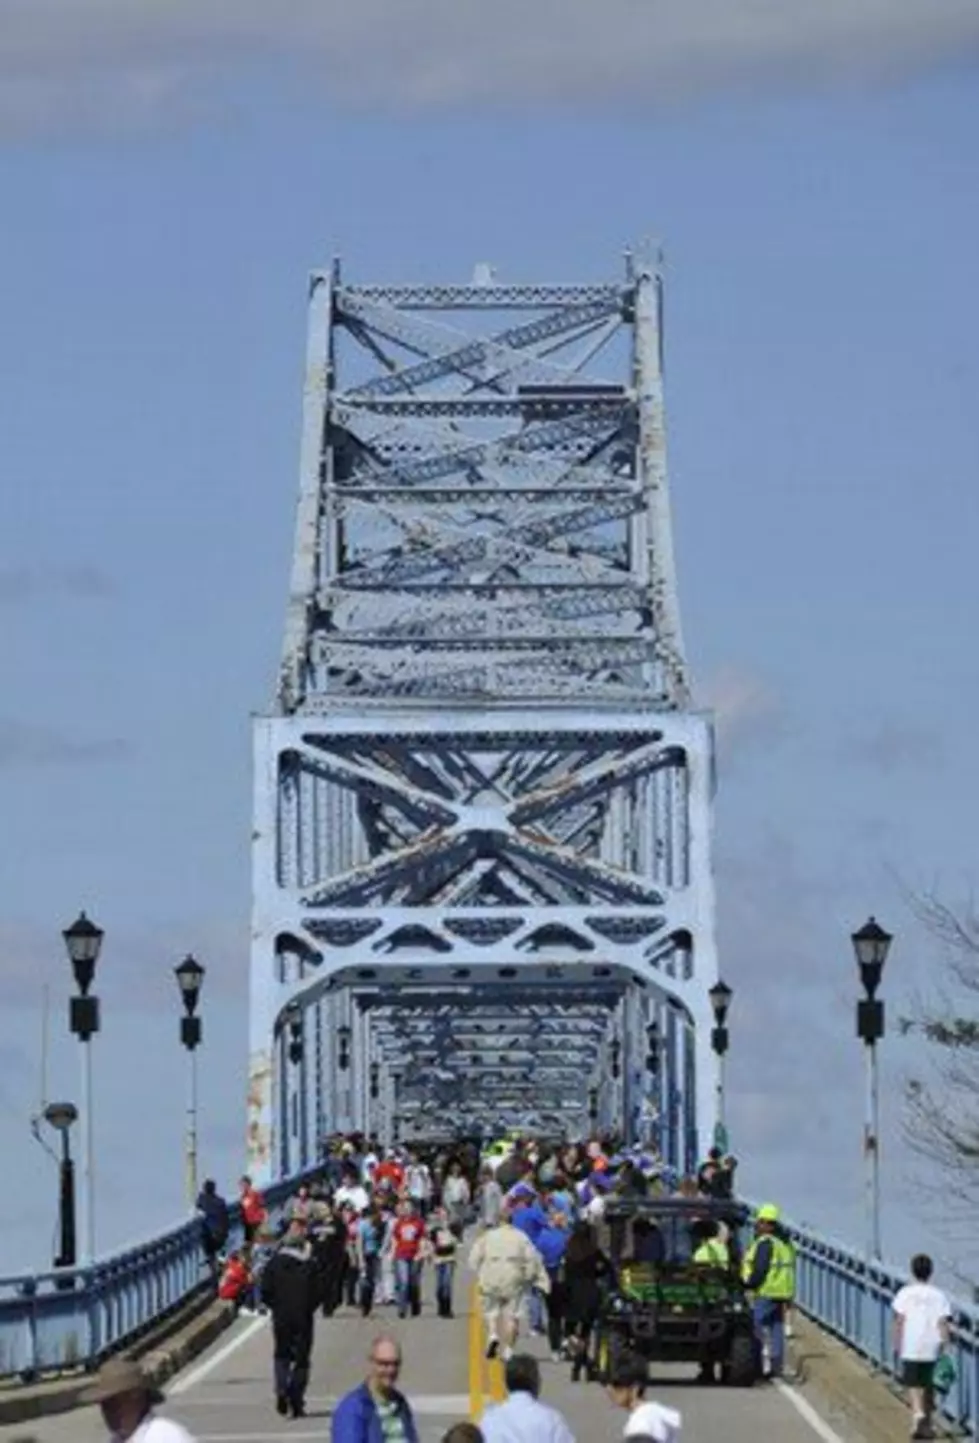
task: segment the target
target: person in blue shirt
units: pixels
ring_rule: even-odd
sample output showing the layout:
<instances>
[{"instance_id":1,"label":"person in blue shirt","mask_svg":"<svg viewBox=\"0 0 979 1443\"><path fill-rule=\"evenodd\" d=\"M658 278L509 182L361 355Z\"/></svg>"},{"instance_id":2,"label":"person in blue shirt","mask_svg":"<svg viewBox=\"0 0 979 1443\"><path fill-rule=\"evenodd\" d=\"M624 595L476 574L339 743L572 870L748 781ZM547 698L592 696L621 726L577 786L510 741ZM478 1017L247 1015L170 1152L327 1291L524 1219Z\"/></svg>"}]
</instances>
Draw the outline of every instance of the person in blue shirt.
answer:
<instances>
[{"instance_id":1,"label":"person in blue shirt","mask_svg":"<svg viewBox=\"0 0 979 1443\"><path fill-rule=\"evenodd\" d=\"M515 1198L511 1210L511 1222L536 1248L538 1239L548 1222L547 1214L534 1193L529 1191ZM532 1333L541 1334L545 1331L545 1314L543 1297L538 1289L532 1289L528 1297L529 1323Z\"/></svg>"},{"instance_id":2,"label":"person in blue shirt","mask_svg":"<svg viewBox=\"0 0 979 1443\"><path fill-rule=\"evenodd\" d=\"M547 1196L548 1211L552 1214L561 1213L570 1221L574 1221L576 1214L576 1199L563 1174L559 1174L555 1177L553 1186Z\"/></svg>"},{"instance_id":3,"label":"person in blue shirt","mask_svg":"<svg viewBox=\"0 0 979 1443\"><path fill-rule=\"evenodd\" d=\"M357 1224L357 1238L356 1242L360 1277L360 1303L362 1316L367 1317L371 1313L378 1281L381 1255L386 1236L386 1226L380 1209L375 1202Z\"/></svg>"},{"instance_id":4,"label":"person in blue shirt","mask_svg":"<svg viewBox=\"0 0 979 1443\"><path fill-rule=\"evenodd\" d=\"M562 1263L570 1234L568 1219L563 1213L552 1213L546 1225L538 1235L536 1244L551 1282L551 1287L547 1297L547 1323L548 1341L554 1362L560 1360L564 1339L564 1324L566 1291L564 1285Z\"/></svg>"},{"instance_id":5,"label":"person in blue shirt","mask_svg":"<svg viewBox=\"0 0 979 1443\"><path fill-rule=\"evenodd\" d=\"M370 1354L370 1371L367 1380L342 1398L334 1410L331 1428L331 1443L396 1443L419 1443L418 1430L408 1401L396 1386L402 1363L400 1347L395 1339L381 1335L373 1341Z\"/></svg>"},{"instance_id":6,"label":"person in blue shirt","mask_svg":"<svg viewBox=\"0 0 979 1443\"><path fill-rule=\"evenodd\" d=\"M574 1436L562 1415L555 1409L540 1401L541 1381L538 1360L528 1355L515 1355L505 1366L505 1382L509 1396L506 1402L486 1409L479 1427L485 1443L575 1443Z\"/></svg>"},{"instance_id":7,"label":"person in blue shirt","mask_svg":"<svg viewBox=\"0 0 979 1443\"><path fill-rule=\"evenodd\" d=\"M548 1224L548 1215L534 1194L517 1198L511 1208L511 1223L527 1236L529 1241L536 1246L538 1235Z\"/></svg>"}]
</instances>

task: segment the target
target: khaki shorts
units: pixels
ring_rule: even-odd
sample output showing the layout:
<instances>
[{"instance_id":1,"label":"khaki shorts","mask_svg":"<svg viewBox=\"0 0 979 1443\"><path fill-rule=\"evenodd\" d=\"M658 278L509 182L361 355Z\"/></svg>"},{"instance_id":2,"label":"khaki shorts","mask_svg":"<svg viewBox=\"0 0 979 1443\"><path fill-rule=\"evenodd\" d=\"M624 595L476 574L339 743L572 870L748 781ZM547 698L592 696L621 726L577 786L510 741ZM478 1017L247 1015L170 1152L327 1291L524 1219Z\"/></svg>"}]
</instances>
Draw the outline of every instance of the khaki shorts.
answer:
<instances>
[{"instance_id":1,"label":"khaki shorts","mask_svg":"<svg viewBox=\"0 0 979 1443\"><path fill-rule=\"evenodd\" d=\"M505 1293L491 1289L485 1291L480 1289L480 1298L485 1320L498 1315L509 1321L518 1321L524 1310L524 1291L515 1294L511 1292Z\"/></svg>"}]
</instances>

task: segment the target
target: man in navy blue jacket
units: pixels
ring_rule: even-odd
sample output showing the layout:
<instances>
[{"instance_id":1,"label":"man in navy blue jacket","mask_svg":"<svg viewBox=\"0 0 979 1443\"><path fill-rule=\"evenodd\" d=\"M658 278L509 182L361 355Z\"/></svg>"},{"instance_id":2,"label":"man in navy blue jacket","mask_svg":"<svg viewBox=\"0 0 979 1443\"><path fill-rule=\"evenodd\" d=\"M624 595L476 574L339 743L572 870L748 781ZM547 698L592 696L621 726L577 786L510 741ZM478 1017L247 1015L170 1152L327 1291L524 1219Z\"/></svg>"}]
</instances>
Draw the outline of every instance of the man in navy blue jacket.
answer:
<instances>
[{"instance_id":1,"label":"man in navy blue jacket","mask_svg":"<svg viewBox=\"0 0 979 1443\"><path fill-rule=\"evenodd\" d=\"M407 1400L395 1385L401 1369L401 1351L396 1340L383 1334L374 1340L370 1354L370 1372L367 1380L342 1398L334 1410L331 1431L332 1443L419 1443L417 1427Z\"/></svg>"}]
</instances>

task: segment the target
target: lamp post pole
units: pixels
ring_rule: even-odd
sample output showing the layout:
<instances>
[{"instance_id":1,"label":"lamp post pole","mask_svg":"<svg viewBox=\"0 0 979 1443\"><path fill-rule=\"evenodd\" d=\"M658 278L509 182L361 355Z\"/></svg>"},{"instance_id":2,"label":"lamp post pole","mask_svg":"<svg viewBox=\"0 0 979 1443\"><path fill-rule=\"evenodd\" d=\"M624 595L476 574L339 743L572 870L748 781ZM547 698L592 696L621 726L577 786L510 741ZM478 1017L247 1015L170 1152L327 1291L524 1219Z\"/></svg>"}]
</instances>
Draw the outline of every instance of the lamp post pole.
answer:
<instances>
[{"instance_id":1,"label":"lamp post pole","mask_svg":"<svg viewBox=\"0 0 979 1443\"><path fill-rule=\"evenodd\" d=\"M399 1070L394 1070L391 1074L391 1092L392 1104L391 1137L392 1144L398 1144L400 1133L400 1087L403 1073Z\"/></svg>"},{"instance_id":2,"label":"lamp post pole","mask_svg":"<svg viewBox=\"0 0 979 1443\"><path fill-rule=\"evenodd\" d=\"M78 1120L78 1111L72 1103L53 1103L45 1108L44 1119L59 1134L61 1143L61 1154L59 1162L59 1252L54 1264L56 1268L72 1268L76 1265L77 1255L75 1208L74 1166L70 1145L70 1128ZM58 1285L71 1287L73 1282L69 1278Z\"/></svg>"},{"instance_id":3,"label":"lamp post pole","mask_svg":"<svg viewBox=\"0 0 979 1443\"><path fill-rule=\"evenodd\" d=\"M78 991L70 1000L69 1028L82 1044L82 1066L81 1089L83 1233L84 1246L83 1263L90 1265L95 1261L96 1233L95 1223L94 1142L91 1039L100 1031L99 999L90 993L104 935L103 930L90 921L83 911L73 924L62 932Z\"/></svg>"},{"instance_id":4,"label":"lamp post pole","mask_svg":"<svg viewBox=\"0 0 979 1443\"><path fill-rule=\"evenodd\" d=\"M198 1108L196 1051L202 1040L202 1022L196 1011L206 970L192 955L188 955L174 970L184 1007L184 1014L180 1020L180 1040L188 1054L188 1109L186 1141L186 1185L189 1209L194 1210L198 1193L198 1138L197 1134Z\"/></svg>"},{"instance_id":5,"label":"lamp post pole","mask_svg":"<svg viewBox=\"0 0 979 1443\"><path fill-rule=\"evenodd\" d=\"M296 1157L289 1159L301 1169L307 1166L306 1145L305 1079L302 1067L304 1056L304 1017L301 1004L296 1000L288 1011L289 1038L288 1057L293 1069L292 1084L292 1099L287 1133L296 1143Z\"/></svg>"},{"instance_id":6,"label":"lamp post pole","mask_svg":"<svg viewBox=\"0 0 979 1443\"><path fill-rule=\"evenodd\" d=\"M733 994L732 988L719 979L708 991L714 1018L714 1025L711 1032L711 1047L717 1059L716 1112L713 1145L727 1151L728 1137L726 1125L726 1090L725 1059L729 1046L729 1031L727 1025L727 1018Z\"/></svg>"},{"instance_id":7,"label":"lamp post pole","mask_svg":"<svg viewBox=\"0 0 979 1443\"><path fill-rule=\"evenodd\" d=\"M646 1031L647 1042L646 1069L649 1078L648 1091L649 1114L649 1133L647 1141L656 1143L657 1151L662 1152L662 1130L660 1072L660 1061L662 1042L658 1021L654 1019L648 1025Z\"/></svg>"},{"instance_id":8,"label":"lamp post pole","mask_svg":"<svg viewBox=\"0 0 979 1443\"><path fill-rule=\"evenodd\" d=\"M337 1065L339 1071L345 1075L343 1081L343 1096L344 1100L343 1115L343 1123L344 1131L350 1131L353 1122L352 1113L352 1098L350 1077L346 1076L351 1070L351 1050L352 1028L344 1022L337 1029L338 1052Z\"/></svg>"},{"instance_id":9,"label":"lamp post pole","mask_svg":"<svg viewBox=\"0 0 979 1443\"><path fill-rule=\"evenodd\" d=\"M610 1069L613 1083L620 1084L622 1071L621 1064L622 1044L619 1036L613 1036L610 1045ZM623 1113L621 1086L617 1086L612 1089L613 1105L615 1110L611 1119L611 1125L614 1130L617 1126L621 1126L618 1114Z\"/></svg>"},{"instance_id":10,"label":"lamp post pole","mask_svg":"<svg viewBox=\"0 0 979 1443\"><path fill-rule=\"evenodd\" d=\"M367 1130L369 1134L377 1132L377 1106L380 1095L380 1065L376 1059L370 1063L369 1074L369 1116Z\"/></svg>"},{"instance_id":11,"label":"lamp post pole","mask_svg":"<svg viewBox=\"0 0 979 1443\"><path fill-rule=\"evenodd\" d=\"M881 983L883 969L893 938L871 917L864 926L852 934L851 939L865 996L858 1000L856 1018L858 1038L864 1043L866 1066L866 1105L864 1139L868 1262L879 1261L882 1255L881 1224L879 1122L879 1088L877 1044L885 1034L884 1002L876 996Z\"/></svg>"}]
</instances>

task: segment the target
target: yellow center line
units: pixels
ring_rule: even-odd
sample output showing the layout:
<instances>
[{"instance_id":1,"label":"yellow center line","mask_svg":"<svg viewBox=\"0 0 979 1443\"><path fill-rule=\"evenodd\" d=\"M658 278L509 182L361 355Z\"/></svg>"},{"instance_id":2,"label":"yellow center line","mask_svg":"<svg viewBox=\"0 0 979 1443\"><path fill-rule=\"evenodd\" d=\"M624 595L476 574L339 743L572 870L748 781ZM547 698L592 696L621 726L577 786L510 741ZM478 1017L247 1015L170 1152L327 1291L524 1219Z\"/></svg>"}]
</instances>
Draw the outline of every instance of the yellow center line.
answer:
<instances>
[{"instance_id":1,"label":"yellow center line","mask_svg":"<svg viewBox=\"0 0 979 1443\"><path fill-rule=\"evenodd\" d=\"M499 1403L505 1401L506 1393L503 1362L499 1357L490 1361L485 1357L487 1339L484 1327L478 1287L474 1285L470 1293L468 1341L469 1401L471 1421L478 1422L488 1402Z\"/></svg>"},{"instance_id":2,"label":"yellow center line","mask_svg":"<svg viewBox=\"0 0 979 1443\"><path fill-rule=\"evenodd\" d=\"M478 1423L482 1415L485 1403L483 1377L484 1361L484 1351L482 1337L483 1331L478 1288L473 1286L470 1291L468 1346L469 1400L471 1422Z\"/></svg>"}]
</instances>

